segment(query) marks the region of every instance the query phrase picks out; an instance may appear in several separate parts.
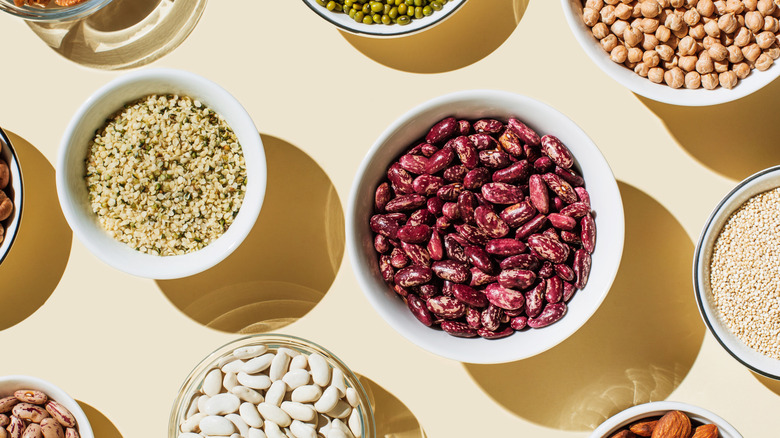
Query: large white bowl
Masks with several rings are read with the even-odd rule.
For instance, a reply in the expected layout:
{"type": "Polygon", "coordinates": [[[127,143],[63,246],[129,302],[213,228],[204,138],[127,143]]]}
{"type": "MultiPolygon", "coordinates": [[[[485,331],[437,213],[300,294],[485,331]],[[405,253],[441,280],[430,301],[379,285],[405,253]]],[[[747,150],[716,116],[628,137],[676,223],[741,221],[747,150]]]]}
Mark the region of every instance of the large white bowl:
{"type": "Polygon", "coordinates": [[[44,392],[49,398],[56,401],[70,411],[76,419],[79,433],[81,438],[94,438],[94,434],[89,421],[86,415],[78,403],[62,389],[47,381],[34,377],[23,375],[10,375],[8,376],[0,376],[0,398],[11,396],[17,390],[23,390],[30,389],[44,392]]]}
{"type": "Polygon", "coordinates": [[[674,89],[665,85],[656,84],[640,76],[621,64],[617,64],[610,59],[608,54],[593,35],[590,28],[584,23],[582,16],[583,7],[581,0],[561,0],[563,10],[569,25],[575,37],[587,54],[599,68],[619,83],[637,94],[660,102],[684,106],[703,106],[719,104],[736,100],[746,96],[760,89],[775,80],[780,74],[780,63],[774,63],[771,68],[763,72],[754,69],[747,78],[740,80],[737,86],[730,90],[722,87],[712,90],[701,88],[693,90],[684,88],[674,89]]]}
{"type": "Polygon", "coordinates": [[[657,416],[661,416],[670,411],[676,410],[685,413],[692,420],[705,424],[715,424],[718,428],[720,438],[742,438],[742,435],[732,426],[722,418],[707,410],[696,406],[685,403],[668,401],[662,401],[642,404],[627,409],[613,416],[596,428],[589,438],[609,438],[619,429],[641,419],[657,416]]]}
{"type": "Polygon", "coordinates": [[[436,25],[442,22],[456,12],[467,0],[451,0],[446,3],[442,10],[435,12],[429,16],[419,19],[415,19],[410,23],[406,25],[363,24],[357,22],[346,14],[333,12],[318,4],[316,0],[303,0],[311,9],[321,17],[332,24],[343,30],[353,34],[374,37],[395,37],[406,36],[423,31],[436,25]]]}
{"type": "Polygon", "coordinates": [[[703,320],[715,338],[734,358],[753,371],[770,378],[780,380],[780,361],[763,355],[749,347],[730,331],[722,319],[712,296],[710,281],[711,264],[713,249],[718,236],[731,215],[752,197],[780,186],[780,166],[775,166],[759,172],[740,182],[730,193],[725,196],[711,214],[704,227],[696,248],[693,269],[693,280],[697,303],[703,320]]]}
{"type": "Polygon", "coordinates": [[[190,72],[168,69],[149,69],[123,75],[95,92],[76,112],[66,130],[60,147],[56,178],[58,194],[65,218],[78,238],[94,255],[115,268],[137,276],[158,279],[180,278],[201,272],[219,263],[237,248],[251,230],[259,214],[265,193],[267,176],[265,155],[259,133],[248,113],[234,97],[217,84],[190,72]],[[245,160],[248,181],[243,203],[233,223],[225,233],[205,248],[184,255],[158,256],[142,253],[111,237],[99,222],[97,216],[91,210],[85,178],[85,161],[89,144],[96,130],[104,126],[106,119],[113,115],[127,103],[152,94],[178,94],[197,99],[222,116],[236,134],[241,145],[245,160]]]}
{"type": "Polygon", "coordinates": [[[1,264],[9,252],[18,234],[22,217],[23,201],[23,182],[20,163],[17,154],[5,132],[0,128],[0,158],[7,163],[10,171],[10,180],[8,186],[5,191],[13,203],[14,209],[10,217],[1,223],[4,228],[4,237],[2,243],[0,243],[0,262],[1,264]]]}
{"type": "Polygon", "coordinates": [[[551,348],[569,337],[591,317],[605,298],[615,277],[621,259],[624,239],[624,219],[621,197],[611,169],[595,144],[573,121],[548,105],[527,97],[508,92],[488,90],[474,90],[453,93],[425,102],[399,118],[379,137],[361,164],[352,186],[346,220],[346,234],[350,258],[362,290],[378,313],[399,333],[422,348],[441,356],[469,363],[504,363],[530,357],[551,348]],[[450,116],[469,119],[491,117],[505,120],[511,116],[519,118],[539,133],[556,135],[570,148],[585,179],[595,213],[597,243],[592,258],[592,269],[587,287],[576,293],[570,302],[567,314],[558,322],[542,329],[523,331],[501,339],[489,340],[478,338],[465,339],[453,337],[440,330],[423,326],[411,313],[404,302],[383,281],[378,269],[378,256],[373,247],[373,236],[368,224],[373,211],[375,189],[385,177],[389,164],[426,133],[437,121],[450,116]]]}

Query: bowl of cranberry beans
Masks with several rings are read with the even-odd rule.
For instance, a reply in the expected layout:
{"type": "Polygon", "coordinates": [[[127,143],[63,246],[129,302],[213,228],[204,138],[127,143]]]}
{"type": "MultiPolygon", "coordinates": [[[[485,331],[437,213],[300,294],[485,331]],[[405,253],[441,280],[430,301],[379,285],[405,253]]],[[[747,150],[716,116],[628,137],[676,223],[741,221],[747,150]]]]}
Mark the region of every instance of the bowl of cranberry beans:
{"type": "Polygon", "coordinates": [[[548,105],[524,96],[503,91],[473,90],[453,93],[425,102],[399,118],[380,136],[363,161],[352,186],[347,215],[347,241],[351,260],[360,285],[371,304],[384,320],[413,343],[440,356],[471,363],[503,363],[534,356],[558,344],[578,330],[597,310],[610,288],[618,268],[623,249],[624,225],[622,202],[614,176],[598,148],[574,122],[548,105]]]}

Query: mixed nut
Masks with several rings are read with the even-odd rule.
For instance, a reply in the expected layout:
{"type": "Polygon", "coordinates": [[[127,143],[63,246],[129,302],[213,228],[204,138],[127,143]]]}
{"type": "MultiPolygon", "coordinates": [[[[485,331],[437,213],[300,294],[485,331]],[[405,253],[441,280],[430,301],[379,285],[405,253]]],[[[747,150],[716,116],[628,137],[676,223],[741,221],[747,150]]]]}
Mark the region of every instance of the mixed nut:
{"type": "MultiPolygon", "coordinates": [[[[4,160],[0,158],[0,243],[3,243],[5,230],[2,222],[9,218],[13,212],[14,206],[12,201],[5,191],[10,182],[10,170],[8,165],[4,160]]],[[[3,142],[0,140],[0,152],[4,146],[3,142]]]]}
{"type": "Polygon", "coordinates": [[[386,178],[375,191],[375,213],[369,220],[382,277],[404,300],[415,317],[426,326],[438,326],[450,335],[464,337],[502,338],[526,327],[539,328],[552,324],[564,316],[573,293],[587,284],[595,242],[595,223],[591,212],[589,196],[570,150],[554,135],[541,136],[515,117],[505,122],[494,119],[466,120],[449,117],[435,124],[427,135],[390,165],[386,178]]]}
{"type": "Polygon", "coordinates": [[[643,419],[633,423],[627,427],[609,436],[609,438],[635,438],[640,437],[663,438],[720,438],[718,427],[713,424],[704,424],[696,426],[692,425],[690,418],[684,413],[680,411],[669,411],[661,417],[654,417],[643,419]]]}
{"type": "Polygon", "coordinates": [[[76,420],[72,413],[59,403],[51,399],[44,392],[28,389],[15,391],[13,396],[0,398],[0,438],[79,438],[78,428],[76,420]]]}

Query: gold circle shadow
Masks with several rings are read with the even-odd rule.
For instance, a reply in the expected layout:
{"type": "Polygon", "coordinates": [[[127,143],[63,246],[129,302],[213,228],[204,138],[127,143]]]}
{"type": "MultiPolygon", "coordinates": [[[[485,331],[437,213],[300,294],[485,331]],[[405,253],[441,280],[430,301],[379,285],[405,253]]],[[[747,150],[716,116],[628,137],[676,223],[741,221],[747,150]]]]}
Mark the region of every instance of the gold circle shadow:
{"type": "Polygon", "coordinates": [[[60,23],[52,23],[26,22],[32,31],[56,52],[71,61],[87,67],[110,70],[125,69],[147,65],[172,51],[182,43],[196,26],[205,8],[207,0],[188,0],[184,1],[164,0],[115,0],[90,16],[76,21],[60,23]]]}
{"type": "Polygon", "coordinates": [[[683,228],[663,206],[643,192],[625,183],[619,183],[626,215],[626,236],[623,258],[615,281],[605,301],[593,317],[577,332],[564,342],[549,351],[525,360],[501,365],[465,365],[466,369],[487,394],[511,412],[530,421],[551,428],[574,431],[591,430],[616,413],[636,404],[665,399],[681,382],[690,370],[701,348],[705,333],[695,302],[690,279],[692,262],[693,244],[683,228]]]}
{"type": "Polygon", "coordinates": [[[112,422],[102,413],[92,406],[82,401],[78,400],[77,401],[87,417],[93,430],[94,436],[101,438],[123,438],[123,436],[112,422]]]}
{"type": "Polygon", "coordinates": [[[29,142],[10,131],[6,131],[11,142],[19,157],[22,173],[24,196],[24,203],[18,235],[7,257],[0,267],[0,278],[3,282],[0,291],[0,330],[5,330],[28,318],[44,304],[58,285],[65,271],[71,251],[72,233],[60,209],[55,186],[55,170],[45,157],[29,142]]]}
{"type": "Polygon", "coordinates": [[[504,43],[521,21],[530,0],[489,0],[490,5],[484,4],[487,0],[469,0],[456,12],[443,22],[434,27],[412,35],[403,37],[379,39],[355,35],[340,30],[342,36],[356,49],[372,60],[397,70],[415,73],[439,73],[451,71],[470,65],[486,57],[504,43]]]}
{"type": "Polygon", "coordinates": [[[178,280],[158,280],[157,285],[172,303],[190,318],[210,328],[233,333],[258,333],[276,330],[289,324],[304,316],[318,304],[330,288],[342,261],[345,246],[344,213],[337,193],[330,179],[314,160],[298,148],[276,137],[262,135],[268,167],[267,188],[263,206],[254,228],[235,252],[218,265],[200,274],[178,280]]]}
{"type": "Polygon", "coordinates": [[[372,380],[362,375],[358,375],[358,379],[365,389],[373,408],[376,426],[376,437],[409,438],[426,438],[426,435],[419,421],[404,403],[384,388],[372,380]]]}
{"type": "Polygon", "coordinates": [[[778,142],[780,135],[780,128],[775,111],[776,103],[780,97],[780,81],[774,81],[756,92],[739,100],[719,105],[703,107],[685,107],[661,103],[637,95],[641,102],[664,122],[668,130],[691,156],[710,169],[732,179],[741,180],[754,173],[780,162],[780,148],[778,142]]]}

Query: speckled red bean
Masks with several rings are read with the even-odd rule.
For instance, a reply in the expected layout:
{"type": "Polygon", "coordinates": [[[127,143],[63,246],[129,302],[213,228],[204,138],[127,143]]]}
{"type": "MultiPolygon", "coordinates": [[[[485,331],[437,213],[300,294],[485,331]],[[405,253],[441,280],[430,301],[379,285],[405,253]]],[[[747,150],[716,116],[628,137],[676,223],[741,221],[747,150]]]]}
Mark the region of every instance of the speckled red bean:
{"type": "Polygon", "coordinates": [[[452,137],[457,131],[459,126],[457,120],[452,117],[448,117],[437,123],[431,128],[426,136],[426,141],[432,144],[442,143],[452,137]]]}
{"type": "Polygon", "coordinates": [[[524,224],[520,226],[517,230],[515,234],[515,238],[519,240],[525,240],[531,235],[539,231],[546,225],[547,221],[547,216],[543,214],[539,214],[524,224]]]}
{"type": "Polygon", "coordinates": [[[512,184],[525,181],[528,179],[531,174],[532,168],[528,161],[524,160],[521,160],[505,168],[495,171],[492,176],[492,181],[512,184]]]}
{"type": "Polygon", "coordinates": [[[468,135],[471,131],[471,122],[467,120],[461,119],[462,120],[458,120],[458,133],[461,135],[468,135]]]}
{"type": "Polygon", "coordinates": [[[543,278],[549,278],[555,275],[554,265],[549,261],[545,260],[542,264],[538,271],[538,277],[543,278]]]}
{"type": "Polygon", "coordinates": [[[510,321],[510,327],[514,330],[519,331],[524,329],[527,325],[528,318],[525,316],[519,316],[512,318],[510,321]]]}
{"type": "Polygon", "coordinates": [[[467,224],[461,225],[455,225],[455,228],[461,236],[463,236],[470,244],[482,246],[486,245],[490,238],[480,229],[476,227],[467,224]]]}
{"type": "Polygon", "coordinates": [[[469,269],[467,265],[453,260],[442,260],[440,261],[433,262],[431,269],[435,275],[440,278],[455,283],[466,283],[471,277],[469,269]]]}
{"type": "Polygon", "coordinates": [[[567,206],[560,210],[560,214],[566,215],[571,217],[575,219],[579,219],[586,215],[586,214],[590,213],[590,207],[585,203],[581,202],[577,202],[567,206]]]}
{"type": "Polygon", "coordinates": [[[507,327],[501,330],[491,331],[484,328],[477,329],[477,334],[482,337],[486,339],[499,339],[510,335],[515,331],[511,327],[507,327]]]}
{"type": "Polygon", "coordinates": [[[387,176],[393,190],[398,195],[413,193],[413,185],[412,187],[413,180],[412,176],[397,163],[395,163],[388,169],[387,176]]]}
{"type": "Polygon", "coordinates": [[[550,158],[545,156],[537,158],[534,162],[533,166],[535,171],[539,173],[546,173],[554,168],[554,164],[550,158]]]}
{"type": "Polygon", "coordinates": [[[442,260],[444,256],[444,252],[443,243],[440,234],[435,230],[431,231],[431,236],[426,247],[427,250],[430,256],[433,260],[442,260]]]}
{"type": "Polygon", "coordinates": [[[518,158],[523,156],[524,152],[523,146],[523,142],[515,132],[507,128],[501,135],[498,140],[499,144],[504,151],[509,154],[513,156],[518,158]]]}
{"type": "Polygon", "coordinates": [[[531,254],[520,254],[513,256],[509,256],[500,262],[500,266],[502,270],[513,269],[521,269],[535,271],[539,269],[540,264],[538,258],[531,254]]]}
{"type": "Polygon", "coordinates": [[[485,295],[490,303],[500,308],[508,310],[515,310],[523,308],[525,301],[525,297],[523,293],[514,289],[504,287],[497,283],[493,283],[488,285],[485,291],[485,295]]]}
{"type": "Polygon", "coordinates": [[[397,238],[404,242],[418,244],[429,241],[432,230],[430,226],[422,224],[418,225],[407,225],[400,227],[397,233],[397,238]]]}
{"type": "Polygon", "coordinates": [[[407,171],[411,173],[419,175],[425,172],[428,160],[426,157],[419,155],[414,155],[406,154],[399,159],[399,163],[402,168],[407,171]]]}
{"type": "Polygon", "coordinates": [[[581,236],[582,244],[585,250],[592,254],[595,248],[596,231],[595,224],[593,218],[589,213],[582,218],[580,223],[581,229],[581,236]]]}
{"type": "Polygon", "coordinates": [[[427,308],[425,302],[417,296],[413,294],[408,294],[406,298],[408,307],[411,311],[414,316],[422,323],[427,326],[431,326],[433,323],[433,317],[431,313],[427,308]]]}
{"type": "Polygon", "coordinates": [[[539,234],[535,234],[528,237],[528,246],[536,252],[541,257],[555,264],[564,262],[568,257],[569,253],[569,249],[567,245],[549,237],[539,234]]]}
{"type": "Polygon", "coordinates": [[[481,119],[473,123],[473,127],[475,131],[479,133],[496,134],[500,133],[504,128],[504,124],[498,120],[492,119],[481,119]]]}
{"type": "Polygon", "coordinates": [[[590,254],[585,249],[580,249],[575,252],[574,261],[574,268],[573,270],[576,277],[575,287],[579,289],[583,289],[587,283],[590,273],[592,260],[590,254]]]}
{"type": "Polygon", "coordinates": [[[498,277],[498,283],[505,288],[524,290],[530,287],[535,281],[537,276],[533,271],[520,269],[506,269],[501,271],[498,277]]]}
{"type": "Polygon", "coordinates": [[[571,185],[560,177],[554,173],[547,173],[542,175],[542,177],[549,188],[553,192],[565,202],[565,203],[570,204],[574,203],[578,201],[578,197],[571,185]]]}
{"type": "Polygon", "coordinates": [[[561,263],[559,264],[555,264],[554,267],[557,276],[566,281],[574,281],[575,277],[575,272],[572,268],[565,264],[561,263]]]}
{"type": "Polygon", "coordinates": [[[468,224],[472,225],[476,225],[475,210],[479,205],[478,199],[476,197],[472,192],[464,191],[458,195],[457,205],[461,219],[468,224]]]}
{"type": "Polygon", "coordinates": [[[491,135],[483,133],[479,133],[468,136],[472,143],[478,151],[493,149],[493,150],[498,147],[498,143],[491,135]]]}
{"type": "Polygon", "coordinates": [[[577,221],[572,217],[557,213],[550,213],[547,218],[552,226],[558,229],[563,230],[570,231],[574,229],[577,225],[577,221]]]}
{"type": "Polygon", "coordinates": [[[510,228],[490,207],[480,206],[474,210],[473,216],[478,227],[491,238],[496,239],[501,238],[509,234],[510,228]]]}
{"type": "Polygon", "coordinates": [[[427,210],[435,216],[439,216],[441,214],[441,210],[444,204],[444,201],[434,195],[433,197],[427,199],[426,206],[427,210]]]}
{"type": "Polygon", "coordinates": [[[529,181],[529,199],[533,207],[539,212],[543,214],[549,214],[550,201],[547,186],[541,176],[542,175],[535,174],[530,176],[529,181]]]}
{"type": "Polygon", "coordinates": [[[451,144],[462,164],[469,169],[475,169],[479,162],[477,152],[477,151],[471,140],[466,136],[460,136],[450,141],[451,144]]]}
{"type": "Polygon", "coordinates": [[[478,246],[470,246],[465,249],[465,253],[472,265],[477,268],[490,275],[495,275],[497,272],[497,263],[494,262],[488,253],[478,246]]]}
{"type": "Polygon", "coordinates": [[[386,211],[393,213],[394,212],[403,212],[417,209],[425,205],[427,200],[424,196],[417,194],[409,194],[396,197],[388,202],[385,207],[386,211]]]}
{"type": "Polygon", "coordinates": [[[500,150],[494,149],[490,149],[488,150],[482,150],[478,152],[478,158],[482,165],[489,169],[502,169],[507,167],[513,163],[509,155],[500,150]]]}
{"type": "Polygon", "coordinates": [[[574,159],[568,148],[556,137],[552,135],[546,135],[541,138],[541,145],[543,153],[547,156],[558,166],[566,169],[571,168],[574,164],[574,159]]]}
{"type": "Polygon", "coordinates": [[[473,329],[477,329],[481,328],[481,312],[476,309],[471,307],[467,307],[466,315],[465,319],[468,326],[473,329]]]}
{"type": "Polygon", "coordinates": [[[528,320],[528,326],[534,328],[540,328],[548,326],[556,322],[562,318],[566,312],[567,308],[566,304],[562,303],[552,303],[546,305],[538,317],[533,317],[528,320]]]}
{"type": "Polygon", "coordinates": [[[370,227],[373,232],[379,234],[383,235],[391,239],[395,239],[397,235],[398,229],[400,228],[397,221],[387,217],[387,215],[373,215],[370,220],[370,227]]]}
{"type": "Polygon", "coordinates": [[[538,134],[532,129],[519,120],[515,118],[510,118],[508,121],[509,128],[513,130],[521,139],[525,143],[532,146],[538,146],[541,140],[538,134]]]}
{"type": "Polygon", "coordinates": [[[415,226],[420,225],[431,225],[435,223],[435,216],[428,212],[426,208],[421,208],[412,213],[409,218],[406,224],[407,225],[415,226]]]}
{"type": "Polygon", "coordinates": [[[500,325],[501,321],[502,313],[500,308],[495,306],[491,302],[488,307],[481,312],[481,322],[483,328],[490,331],[494,331],[498,329],[500,325]]]}
{"type": "Polygon", "coordinates": [[[528,248],[523,242],[510,238],[497,238],[488,242],[485,248],[485,251],[490,254],[505,257],[518,255],[524,252],[528,248]]]}
{"type": "Polygon", "coordinates": [[[453,321],[443,321],[441,324],[441,328],[446,332],[451,335],[458,337],[464,337],[468,338],[477,336],[477,330],[464,323],[453,321]]]}
{"type": "Polygon", "coordinates": [[[484,292],[476,290],[469,286],[461,284],[453,284],[452,287],[453,296],[465,304],[473,307],[480,308],[487,306],[488,302],[484,292]]]}
{"type": "Polygon", "coordinates": [[[583,203],[587,205],[589,207],[591,206],[590,197],[588,191],[583,187],[575,187],[574,189],[578,197],[578,201],[583,203]]]}
{"type": "Polygon", "coordinates": [[[485,183],[490,182],[491,178],[490,171],[483,167],[479,167],[469,171],[465,176],[463,180],[463,188],[467,190],[476,190],[481,188],[485,183]]]}
{"type": "Polygon", "coordinates": [[[563,302],[567,302],[572,298],[576,291],[577,290],[575,286],[571,283],[567,282],[563,282],[563,302]]]}
{"type": "Polygon", "coordinates": [[[513,228],[519,227],[533,218],[537,215],[537,210],[526,200],[510,206],[501,211],[499,215],[503,221],[513,228]]]}
{"type": "Polygon", "coordinates": [[[494,204],[516,204],[523,200],[524,196],[521,189],[517,186],[504,183],[487,183],[481,187],[481,193],[485,200],[494,204]]]}
{"type": "Polygon", "coordinates": [[[462,165],[456,165],[448,167],[442,174],[443,179],[449,183],[462,183],[464,179],[466,174],[468,173],[469,169],[462,165]]]}
{"type": "Polygon", "coordinates": [[[421,195],[430,196],[435,194],[445,183],[443,179],[437,176],[435,176],[424,174],[425,175],[420,175],[414,179],[412,184],[414,192],[421,195]]]}
{"type": "Polygon", "coordinates": [[[419,245],[415,244],[410,244],[405,242],[401,242],[401,247],[413,265],[424,266],[430,266],[431,262],[430,255],[425,248],[419,245]]]}
{"type": "Polygon", "coordinates": [[[381,212],[385,212],[385,206],[392,198],[392,194],[389,183],[385,182],[379,185],[375,193],[375,207],[376,211],[381,212]]]}
{"type": "Polygon", "coordinates": [[[570,169],[566,169],[558,166],[556,166],[554,172],[557,175],[569,183],[572,187],[584,186],[584,179],[578,174],[570,169]]]}
{"type": "Polygon", "coordinates": [[[544,299],[549,303],[556,303],[561,301],[563,297],[563,280],[557,276],[552,276],[546,280],[545,292],[544,299]]]}
{"type": "Polygon", "coordinates": [[[538,159],[542,157],[541,151],[539,147],[526,144],[522,147],[527,160],[530,162],[534,162],[538,159]]]}
{"type": "Polygon", "coordinates": [[[405,267],[410,263],[408,258],[402,249],[396,247],[392,251],[390,255],[390,263],[395,269],[399,269],[405,267]]]}
{"type": "Polygon", "coordinates": [[[497,276],[491,275],[486,273],[480,269],[475,267],[470,268],[471,278],[469,286],[473,287],[477,287],[492,283],[497,282],[497,276]]]}
{"type": "Polygon", "coordinates": [[[568,231],[562,230],[560,234],[561,240],[571,245],[579,245],[581,242],[581,238],[579,233],[575,232],[568,231]]]}
{"type": "Polygon", "coordinates": [[[439,287],[433,284],[427,283],[413,288],[416,293],[417,293],[419,297],[425,300],[432,298],[438,295],[440,291],[439,287]]]}
{"type": "Polygon", "coordinates": [[[429,311],[440,318],[449,319],[457,319],[463,317],[466,313],[467,306],[455,298],[446,296],[432,297],[427,301],[426,305],[429,311]]]}
{"type": "Polygon", "coordinates": [[[410,266],[401,269],[395,274],[394,279],[395,283],[406,288],[417,286],[430,282],[432,278],[433,274],[431,269],[423,266],[410,266]]]}
{"type": "Polygon", "coordinates": [[[544,303],[544,293],[546,289],[546,283],[542,280],[532,289],[526,292],[525,293],[525,303],[526,315],[530,318],[535,318],[541,313],[544,303]]]}

